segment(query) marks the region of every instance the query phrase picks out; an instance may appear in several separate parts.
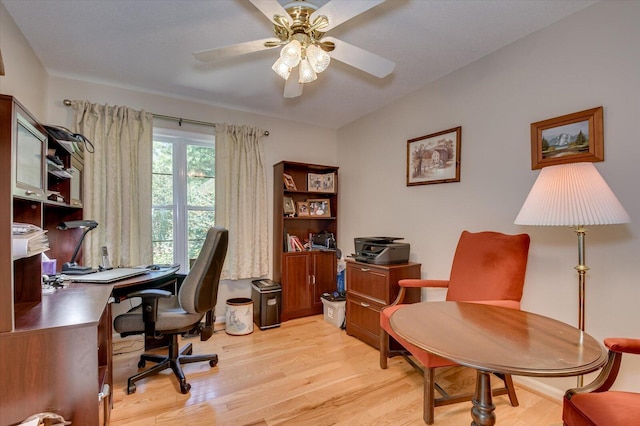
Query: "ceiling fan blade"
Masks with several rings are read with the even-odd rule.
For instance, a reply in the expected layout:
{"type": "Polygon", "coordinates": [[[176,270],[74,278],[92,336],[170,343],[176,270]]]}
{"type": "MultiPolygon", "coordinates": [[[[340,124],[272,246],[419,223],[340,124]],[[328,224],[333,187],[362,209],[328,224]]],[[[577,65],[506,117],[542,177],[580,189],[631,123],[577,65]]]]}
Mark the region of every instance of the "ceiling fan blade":
{"type": "Polygon", "coordinates": [[[301,96],[303,89],[303,84],[299,82],[299,67],[295,67],[295,68],[291,70],[291,73],[289,77],[286,81],[284,91],[284,98],[293,98],[301,96]]]}
{"type": "Polygon", "coordinates": [[[334,28],[352,18],[384,2],[386,0],[358,0],[340,1],[334,0],[327,3],[314,12],[311,16],[312,23],[315,18],[316,17],[324,15],[328,17],[329,25],[323,28],[321,32],[326,32],[334,28]]]}
{"type": "Polygon", "coordinates": [[[259,51],[260,51],[272,48],[265,46],[265,42],[273,41],[273,38],[266,38],[264,39],[256,40],[212,49],[195,52],[193,53],[194,59],[204,62],[212,62],[236,56],[253,53],[259,51]]]}
{"type": "Polygon", "coordinates": [[[335,48],[330,54],[331,58],[339,61],[368,73],[377,77],[383,78],[390,74],[395,69],[395,63],[373,53],[332,37],[324,37],[322,41],[330,41],[335,43],[335,48]]]}
{"type": "Polygon", "coordinates": [[[277,0],[250,0],[250,2],[266,16],[269,20],[275,24],[277,23],[274,19],[274,15],[278,15],[282,16],[292,25],[292,21],[289,15],[286,11],[280,4],[277,0]]]}

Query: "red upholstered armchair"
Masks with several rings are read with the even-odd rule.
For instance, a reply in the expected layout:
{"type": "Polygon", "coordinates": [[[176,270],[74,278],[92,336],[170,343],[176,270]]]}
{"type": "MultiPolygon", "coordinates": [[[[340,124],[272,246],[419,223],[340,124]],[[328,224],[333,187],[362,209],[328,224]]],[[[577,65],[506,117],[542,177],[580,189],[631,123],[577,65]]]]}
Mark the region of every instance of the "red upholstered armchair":
{"type": "MultiPolygon", "coordinates": [[[[382,330],[380,349],[380,368],[387,369],[387,357],[402,355],[415,367],[419,367],[412,359],[416,359],[425,368],[420,368],[424,374],[424,412],[423,417],[426,424],[434,424],[434,407],[471,400],[473,394],[451,395],[435,383],[435,368],[457,365],[456,363],[431,354],[415,346],[398,336],[390,326],[390,315],[401,307],[406,289],[410,287],[436,287],[447,288],[446,300],[483,303],[519,309],[523,290],[530,240],[528,234],[510,235],[490,231],[475,233],[463,231],[460,237],[453,261],[449,280],[430,280],[408,279],[399,281],[400,293],[394,303],[381,310],[380,321],[382,330]],[[399,351],[391,351],[390,339],[396,340],[405,350],[399,351]],[[435,399],[435,388],[442,396],[435,399]]],[[[494,395],[508,394],[512,405],[519,405],[510,375],[499,375],[505,381],[505,387],[493,391],[494,395]]]]}
{"type": "Polygon", "coordinates": [[[564,394],[562,419],[565,426],[624,426],[640,424],[640,393],[636,393],[610,390],[618,374],[623,353],[640,354],[640,339],[616,338],[607,338],[603,342],[609,350],[608,362],[595,380],[591,383],[581,388],[570,389],[564,394]]]}

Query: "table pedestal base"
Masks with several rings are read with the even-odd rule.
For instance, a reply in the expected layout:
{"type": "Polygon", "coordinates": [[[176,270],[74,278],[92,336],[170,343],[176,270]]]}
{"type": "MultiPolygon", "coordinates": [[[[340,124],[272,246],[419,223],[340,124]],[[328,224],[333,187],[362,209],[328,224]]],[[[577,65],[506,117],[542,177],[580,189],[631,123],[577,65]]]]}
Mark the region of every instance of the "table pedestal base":
{"type": "Polygon", "coordinates": [[[477,370],[477,374],[475,394],[472,400],[473,406],[471,410],[472,420],[471,426],[495,426],[496,418],[494,411],[496,406],[492,403],[492,393],[490,380],[491,376],[490,372],[477,370]]]}

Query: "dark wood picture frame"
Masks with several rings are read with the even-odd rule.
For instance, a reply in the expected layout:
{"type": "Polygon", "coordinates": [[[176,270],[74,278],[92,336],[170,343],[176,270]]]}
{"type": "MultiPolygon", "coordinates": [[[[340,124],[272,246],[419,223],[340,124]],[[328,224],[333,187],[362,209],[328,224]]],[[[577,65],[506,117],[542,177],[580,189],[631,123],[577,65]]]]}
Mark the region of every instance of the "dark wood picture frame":
{"type": "Polygon", "coordinates": [[[407,186],[421,185],[454,182],[460,182],[460,160],[461,138],[461,126],[412,139],[407,141],[407,159],[406,182],[407,186]]]}
{"type": "Polygon", "coordinates": [[[546,166],[579,162],[597,162],[604,161],[603,120],[603,106],[590,109],[537,122],[531,124],[531,154],[532,170],[540,169],[546,166]]]}

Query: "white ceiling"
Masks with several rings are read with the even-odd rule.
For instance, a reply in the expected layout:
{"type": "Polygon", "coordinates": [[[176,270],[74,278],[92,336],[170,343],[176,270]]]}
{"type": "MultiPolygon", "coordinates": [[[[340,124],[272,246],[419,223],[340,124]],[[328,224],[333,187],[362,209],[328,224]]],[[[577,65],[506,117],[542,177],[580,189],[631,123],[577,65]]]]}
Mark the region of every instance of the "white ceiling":
{"type": "MultiPolygon", "coordinates": [[[[247,0],[1,0],[47,70],[52,75],[101,83],[192,99],[215,105],[331,128],[338,128],[498,49],[596,2],[592,0],[388,0],[326,33],[396,62],[395,72],[381,80],[335,60],[313,83],[305,85],[301,98],[283,99],[284,81],[270,69],[278,54],[278,49],[272,49],[211,64],[203,64],[193,59],[192,52],[273,36],[273,24],[247,0]]],[[[320,6],[328,0],[310,0],[320,6]]],[[[283,5],[291,0],[279,0],[283,5]]]]}

